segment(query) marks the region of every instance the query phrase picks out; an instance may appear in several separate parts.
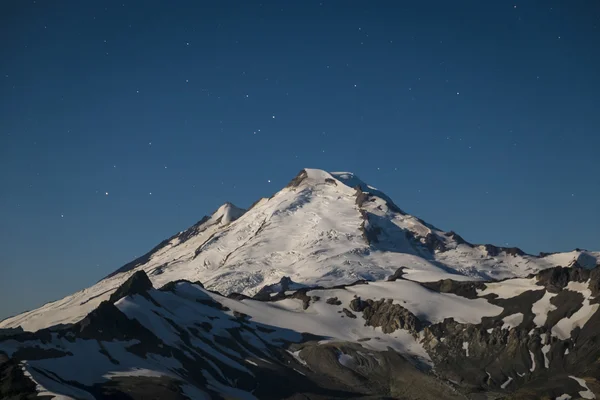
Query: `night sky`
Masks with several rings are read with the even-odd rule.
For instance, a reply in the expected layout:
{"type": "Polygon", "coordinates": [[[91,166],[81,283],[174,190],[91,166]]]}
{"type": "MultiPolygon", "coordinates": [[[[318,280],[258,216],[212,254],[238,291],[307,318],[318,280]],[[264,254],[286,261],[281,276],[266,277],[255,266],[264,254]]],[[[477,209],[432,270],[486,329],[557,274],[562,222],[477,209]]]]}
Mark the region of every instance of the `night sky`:
{"type": "Polygon", "coordinates": [[[280,189],[304,167],[353,172],[394,199],[401,208],[445,230],[455,230],[471,242],[518,246],[529,252],[571,250],[577,247],[600,250],[600,2],[592,0],[569,1],[188,1],[5,1],[0,6],[0,319],[84,288],[229,201],[243,207],[280,189]]]}

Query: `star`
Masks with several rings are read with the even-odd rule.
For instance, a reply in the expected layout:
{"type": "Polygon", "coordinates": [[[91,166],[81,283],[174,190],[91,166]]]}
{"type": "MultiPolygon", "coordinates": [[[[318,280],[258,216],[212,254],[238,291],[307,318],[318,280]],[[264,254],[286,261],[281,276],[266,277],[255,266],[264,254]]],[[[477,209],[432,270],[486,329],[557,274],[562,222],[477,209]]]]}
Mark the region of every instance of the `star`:
{"type": "Polygon", "coordinates": [[[273,114],[272,119],[275,119],[275,115],[274,116],[273,114]]]}
{"type": "Polygon", "coordinates": [[[461,92],[456,92],[457,95],[461,94],[459,93],[461,92]]]}
{"type": "Polygon", "coordinates": [[[152,195],[152,192],[149,192],[149,195],[152,195]]]}
{"type": "Polygon", "coordinates": [[[269,180],[267,180],[268,183],[272,183],[271,182],[270,178],[269,180]]]}
{"type": "Polygon", "coordinates": [[[149,145],[152,145],[152,142],[149,142],[149,145]]]}
{"type": "Polygon", "coordinates": [[[107,197],[109,193],[107,192],[105,192],[105,194],[107,197]]]}
{"type": "Polygon", "coordinates": [[[64,214],[61,214],[61,218],[64,218],[64,214]]]}
{"type": "Polygon", "coordinates": [[[186,45],[189,46],[191,44],[188,42],[186,42],[186,45]]]}

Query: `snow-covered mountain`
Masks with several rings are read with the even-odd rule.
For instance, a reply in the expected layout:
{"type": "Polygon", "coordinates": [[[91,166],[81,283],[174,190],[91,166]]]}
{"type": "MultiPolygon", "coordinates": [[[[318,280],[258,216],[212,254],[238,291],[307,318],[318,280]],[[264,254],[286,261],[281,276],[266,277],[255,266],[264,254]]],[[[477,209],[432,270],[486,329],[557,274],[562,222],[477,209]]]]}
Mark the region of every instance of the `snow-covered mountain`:
{"type": "Polygon", "coordinates": [[[389,197],[349,173],[333,173],[305,168],[284,189],[244,210],[227,203],[188,229],[169,238],[143,256],[127,264],[88,289],[0,322],[0,398],[33,398],[41,394],[61,398],[274,398],[333,399],[337,398],[484,399],[594,398],[600,391],[600,303],[600,254],[579,250],[567,253],[528,255],[518,249],[468,243],[454,232],[445,232],[401,210],[389,197]]]}
{"type": "Polygon", "coordinates": [[[520,249],[470,244],[453,232],[445,232],[403,211],[385,194],[363,182],[352,173],[329,173],[321,170],[304,169],[284,188],[269,198],[260,199],[247,211],[227,203],[188,229],[162,242],[148,253],[126,265],[93,286],[60,300],[46,304],[40,308],[0,322],[0,328],[21,327],[26,330],[35,330],[59,324],[76,322],[93,310],[137,270],[144,270],[156,287],[178,280],[200,281],[208,288],[226,295],[233,292],[252,296],[264,286],[274,284],[286,277],[299,284],[329,286],[351,283],[359,279],[380,280],[392,274],[402,265],[411,280],[430,281],[447,278],[458,280],[501,279],[527,275],[549,267],[570,265],[595,266],[600,254],[582,251],[554,254],[538,257],[525,254],[520,249]]]}

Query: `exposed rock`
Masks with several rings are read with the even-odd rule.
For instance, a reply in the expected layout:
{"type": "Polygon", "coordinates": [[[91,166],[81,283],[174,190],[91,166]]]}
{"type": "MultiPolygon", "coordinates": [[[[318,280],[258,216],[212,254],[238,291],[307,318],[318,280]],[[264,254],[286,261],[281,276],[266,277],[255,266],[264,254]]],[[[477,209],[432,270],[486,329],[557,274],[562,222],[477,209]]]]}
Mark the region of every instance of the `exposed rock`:
{"type": "Polygon", "coordinates": [[[515,247],[510,247],[508,248],[502,248],[505,253],[514,256],[522,256],[526,254],[524,251],[519,248],[515,247]]]}
{"type": "Polygon", "coordinates": [[[294,298],[299,299],[302,301],[303,310],[305,310],[309,307],[311,299],[311,297],[305,294],[307,290],[298,290],[290,297],[294,298]]]}
{"type": "Polygon", "coordinates": [[[69,332],[73,332],[77,337],[85,339],[92,339],[108,341],[117,340],[128,340],[136,338],[142,338],[149,340],[156,341],[156,337],[136,320],[129,319],[112,303],[108,301],[103,301],[95,310],[90,313],[82,320],[71,328],[61,332],[61,336],[67,335],[69,332]]]}
{"type": "Polygon", "coordinates": [[[555,252],[540,252],[538,256],[539,258],[543,258],[549,256],[549,255],[558,254],[555,252]]]}
{"type": "Polygon", "coordinates": [[[244,313],[234,310],[233,313],[233,314],[236,318],[241,319],[243,320],[248,318],[248,315],[244,313]]]}
{"type": "Polygon", "coordinates": [[[252,299],[253,298],[246,295],[239,293],[233,292],[229,294],[225,297],[236,300],[252,299]]]}
{"type": "Polygon", "coordinates": [[[483,290],[486,286],[484,282],[455,281],[451,279],[445,279],[434,282],[423,282],[421,285],[431,290],[442,293],[451,293],[470,299],[474,299],[478,297],[477,290],[483,290]]]}
{"type": "Polygon", "coordinates": [[[11,336],[19,334],[24,332],[24,331],[21,326],[14,328],[4,328],[0,329],[0,337],[7,336],[11,336]]]}
{"type": "Polygon", "coordinates": [[[346,308],[343,308],[342,310],[345,315],[350,318],[355,319],[356,319],[356,315],[351,312],[351,311],[346,308]]]}
{"type": "Polygon", "coordinates": [[[325,183],[330,184],[332,185],[337,186],[337,182],[333,179],[330,178],[326,178],[325,181],[325,183]]]}
{"type": "Polygon", "coordinates": [[[302,169],[297,175],[297,176],[292,179],[286,186],[286,188],[294,188],[299,186],[307,177],[308,176],[306,170],[302,169]]]}
{"type": "Polygon", "coordinates": [[[359,296],[351,301],[350,307],[353,311],[362,312],[365,320],[365,326],[380,327],[384,333],[391,333],[399,329],[403,329],[408,331],[415,336],[422,328],[423,324],[415,315],[405,308],[398,304],[394,304],[392,299],[387,300],[383,299],[376,301],[369,299],[363,301],[359,296]]]}
{"type": "Polygon", "coordinates": [[[358,207],[361,208],[364,203],[369,198],[368,193],[363,192],[359,186],[357,186],[356,188],[355,186],[356,194],[356,198],[355,202],[358,207]]]}
{"type": "Polygon", "coordinates": [[[343,303],[336,297],[331,297],[333,298],[328,298],[326,301],[327,304],[334,305],[340,305],[343,303]]]}
{"type": "Polygon", "coordinates": [[[157,290],[164,291],[174,292],[177,285],[181,283],[187,283],[200,286],[202,288],[204,288],[204,285],[199,281],[192,282],[184,279],[179,279],[181,280],[172,281],[167,283],[157,290]]]}
{"type": "Polygon", "coordinates": [[[497,257],[503,252],[509,255],[516,256],[522,256],[527,254],[520,249],[516,247],[498,247],[494,245],[490,244],[484,244],[486,245],[481,245],[485,250],[490,257],[497,257]]]}
{"type": "Polygon", "coordinates": [[[137,271],[114,292],[110,297],[109,301],[113,303],[125,297],[137,294],[141,295],[146,294],[148,290],[153,288],[152,283],[146,274],[143,270],[137,271]]]}
{"type": "Polygon", "coordinates": [[[436,235],[432,233],[428,233],[425,237],[421,239],[423,244],[424,244],[429,251],[433,253],[437,251],[438,252],[443,252],[447,250],[445,243],[436,235]]]}
{"type": "Polygon", "coordinates": [[[403,271],[407,268],[405,266],[401,266],[395,271],[393,275],[389,276],[387,279],[387,281],[395,281],[399,279],[404,279],[401,277],[405,274],[404,273],[403,271]]]}
{"type": "Polygon", "coordinates": [[[52,348],[48,349],[36,347],[27,347],[25,348],[21,348],[15,351],[12,356],[15,360],[42,360],[52,358],[58,358],[74,354],[67,352],[62,351],[52,348]]]}
{"type": "Polygon", "coordinates": [[[470,245],[470,244],[454,231],[451,231],[446,233],[446,236],[455,241],[458,245],[463,244],[465,244],[470,245]]]}
{"type": "Polygon", "coordinates": [[[364,311],[365,308],[369,306],[369,304],[365,301],[364,301],[359,297],[355,297],[350,303],[350,307],[353,311],[360,312],[364,311]]]}
{"type": "Polygon", "coordinates": [[[347,392],[344,396],[339,394],[320,397],[312,395],[291,397],[295,399],[302,399],[323,400],[349,398],[379,400],[389,399],[452,400],[465,399],[462,395],[434,376],[420,369],[397,352],[390,350],[382,352],[366,351],[360,344],[350,343],[331,343],[325,344],[307,343],[300,352],[300,358],[306,362],[308,368],[303,371],[322,385],[328,385],[334,382],[347,392]],[[341,361],[343,356],[347,361],[341,361]],[[361,393],[355,395],[350,393],[361,393]]]}
{"type": "Polygon", "coordinates": [[[591,271],[589,270],[577,267],[555,267],[540,271],[537,275],[538,284],[544,286],[549,291],[553,293],[557,293],[567,286],[569,282],[586,282],[590,277],[591,271]]]}
{"type": "Polygon", "coordinates": [[[4,400],[32,400],[37,398],[36,386],[31,379],[27,378],[24,374],[21,367],[16,359],[9,359],[5,354],[0,352],[0,398],[4,400]]]}
{"type": "Polygon", "coordinates": [[[363,210],[360,210],[361,215],[363,220],[359,228],[361,231],[367,243],[370,245],[378,243],[379,241],[378,237],[382,232],[381,228],[377,226],[372,226],[369,221],[369,213],[363,210]]]}
{"type": "Polygon", "coordinates": [[[287,276],[283,276],[279,282],[262,287],[253,297],[254,299],[263,301],[267,300],[271,300],[272,294],[278,293],[282,295],[278,299],[282,298],[283,295],[288,291],[305,287],[305,285],[298,284],[293,282],[291,278],[287,276]]]}

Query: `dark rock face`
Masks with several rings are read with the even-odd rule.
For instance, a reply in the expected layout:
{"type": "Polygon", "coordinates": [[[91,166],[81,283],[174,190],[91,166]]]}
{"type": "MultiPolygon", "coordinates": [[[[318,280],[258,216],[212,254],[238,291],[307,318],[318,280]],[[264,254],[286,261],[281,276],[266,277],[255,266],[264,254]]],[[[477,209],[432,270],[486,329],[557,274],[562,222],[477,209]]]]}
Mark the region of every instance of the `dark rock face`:
{"type": "Polygon", "coordinates": [[[449,279],[446,279],[434,282],[427,282],[421,283],[421,285],[431,290],[442,293],[452,293],[469,299],[473,299],[477,298],[477,290],[482,290],[486,288],[485,283],[481,282],[472,282],[456,281],[449,279]]]}
{"type": "Polygon", "coordinates": [[[405,266],[401,266],[395,271],[393,275],[389,276],[387,279],[387,281],[395,281],[399,279],[403,279],[402,277],[404,274],[403,270],[407,268],[405,266]]]}
{"type": "Polygon", "coordinates": [[[184,282],[199,286],[204,289],[204,285],[199,281],[197,281],[191,282],[187,280],[182,279],[180,280],[172,281],[167,283],[157,290],[164,291],[174,292],[177,285],[180,283],[184,282]]]}
{"type": "Polygon", "coordinates": [[[306,370],[311,371],[309,376],[316,378],[321,385],[330,385],[335,382],[339,389],[345,391],[344,396],[340,393],[335,396],[328,397],[298,396],[293,399],[336,399],[343,398],[372,399],[408,399],[433,400],[441,399],[445,400],[464,399],[462,395],[434,376],[417,368],[414,364],[399,354],[390,350],[382,352],[366,351],[360,344],[352,343],[342,343],[320,344],[310,342],[303,345],[299,354],[300,358],[306,362],[306,370]]]}
{"type": "Polygon", "coordinates": [[[354,319],[356,319],[356,315],[351,312],[351,311],[346,308],[343,308],[342,311],[347,317],[354,319]]]}
{"type": "MultiPolygon", "coordinates": [[[[361,208],[365,202],[370,201],[376,200],[368,190],[359,185],[354,187],[356,194],[356,200],[355,202],[358,207],[361,208]]],[[[382,193],[378,191],[374,191],[376,196],[385,201],[386,206],[392,211],[402,215],[406,215],[406,213],[399,208],[390,198],[386,196],[382,193]]]]}
{"type": "Polygon", "coordinates": [[[153,288],[152,283],[146,274],[143,270],[137,271],[114,292],[111,296],[109,301],[113,303],[119,300],[124,297],[136,294],[140,294],[141,295],[145,294],[148,290],[153,288]]]}
{"type": "Polygon", "coordinates": [[[28,378],[24,374],[18,362],[18,360],[9,358],[5,354],[0,352],[0,398],[6,400],[32,400],[37,398],[36,385],[28,378]]]}
{"type": "Polygon", "coordinates": [[[453,240],[458,244],[465,244],[470,245],[470,244],[454,231],[449,231],[451,232],[447,232],[446,235],[453,240]]]}
{"type": "Polygon", "coordinates": [[[503,252],[509,255],[515,256],[517,255],[522,256],[527,254],[517,247],[499,247],[494,245],[488,244],[482,245],[490,257],[497,257],[503,252]]]}
{"type": "Polygon", "coordinates": [[[328,298],[326,301],[327,304],[334,305],[340,305],[343,303],[336,297],[331,297],[333,298],[328,298]]]}
{"type": "Polygon", "coordinates": [[[433,253],[437,251],[439,252],[443,252],[447,250],[445,243],[436,235],[432,233],[428,233],[422,240],[423,243],[429,251],[433,253]]]}
{"type": "Polygon", "coordinates": [[[5,336],[11,336],[23,333],[24,332],[22,328],[19,326],[20,327],[12,328],[4,328],[0,329],[0,337],[5,336]]]}
{"type": "Polygon", "coordinates": [[[269,299],[273,293],[284,293],[290,290],[290,288],[294,283],[290,277],[284,276],[280,280],[277,284],[267,285],[261,288],[252,298],[264,301],[269,299]]]}
{"type": "Polygon", "coordinates": [[[567,286],[569,282],[586,282],[590,277],[591,271],[589,270],[578,267],[562,268],[564,267],[556,267],[540,271],[537,275],[539,285],[543,285],[549,291],[553,293],[557,293],[567,286]]]}
{"type": "Polygon", "coordinates": [[[307,173],[304,169],[299,172],[297,176],[290,181],[286,186],[286,188],[291,188],[298,187],[307,177],[307,173]]]}
{"type": "MultiPolygon", "coordinates": [[[[591,390],[600,393],[600,365],[596,362],[600,357],[600,312],[595,312],[582,328],[575,327],[564,340],[553,334],[553,329],[559,321],[569,318],[582,308],[585,298],[579,291],[565,290],[570,282],[589,282],[590,289],[596,288],[600,268],[591,269],[555,267],[536,274],[540,289],[526,291],[516,296],[504,298],[491,295],[486,297],[487,301],[503,308],[498,316],[482,318],[481,324],[461,324],[451,318],[424,328],[422,335],[422,344],[434,363],[438,376],[457,383],[464,393],[504,393],[507,399],[554,399],[567,393],[575,399],[582,388],[569,376],[584,377],[591,390]],[[540,327],[534,321],[533,304],[541,300],[547,292],[555,294],[549,301],[553,308],[547,312],[540,327]],[[520,313],[522,317],[517,326],[505,327],[503,318],[520,313]]],[[[477,297],[476,290],[485,288],[485,283],[439,281],[422,285],[438,292],[451,292],[469,298],[477,297]]]]}
{"type": "Polygon", "coordinates": [[[142,337],[147,343],[150,339],[153,343],[156,341],[155,336],[138,322],[128,318],[112,303],[108,301],[104,301],[93,311],[82,320],[69,329],[61,332],[61,336],[66,336],[70,331],[74,336],[86,339],[107,340],[105,341],[120,340],[124,341],[142,337]]]}
{"type": "Polygon", "coordinates": [[[356,199],[355,201],[356,205],[360,208],[368,199],[369,198],[368,193],[362,191],[360,187],[355,187],[356,193],[356,199]]]}
{"type": "Polygon", "coordinates": [[[387,300],[383,299],[376,301],[370,299],[364,300],[356,298],[350,302],[350,307],[353,311],[362,312],[365,320],[365,326],[380,327],[384,333],[391,333],[399,329],[403,329],[408,331],[415,336],[422,329],[422,322],[413,314],[410,311],[398,304],[394,304],[392,299],[387,300]]]}

